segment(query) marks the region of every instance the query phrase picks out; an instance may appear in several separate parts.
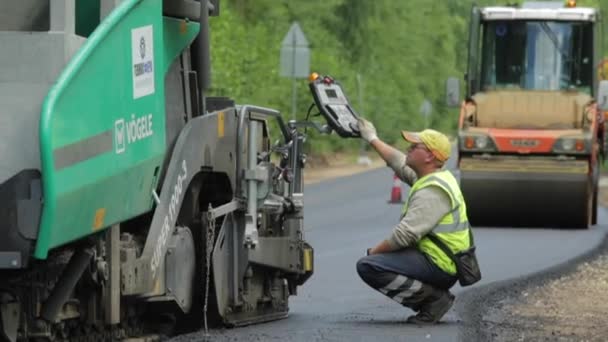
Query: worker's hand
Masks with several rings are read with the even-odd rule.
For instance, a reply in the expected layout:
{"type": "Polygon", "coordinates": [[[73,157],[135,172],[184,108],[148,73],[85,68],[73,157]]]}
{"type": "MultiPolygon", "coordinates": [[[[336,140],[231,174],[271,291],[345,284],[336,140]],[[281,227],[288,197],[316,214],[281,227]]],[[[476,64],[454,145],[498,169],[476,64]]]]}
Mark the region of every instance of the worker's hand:
{"type": "Polygon", "coordinates": [[[357,127],[360,133],[362,139],[363,139],[369,143],[378,138],[377,134],[376,129],[372,123],[362,118],[358,118],[357,127]]]}

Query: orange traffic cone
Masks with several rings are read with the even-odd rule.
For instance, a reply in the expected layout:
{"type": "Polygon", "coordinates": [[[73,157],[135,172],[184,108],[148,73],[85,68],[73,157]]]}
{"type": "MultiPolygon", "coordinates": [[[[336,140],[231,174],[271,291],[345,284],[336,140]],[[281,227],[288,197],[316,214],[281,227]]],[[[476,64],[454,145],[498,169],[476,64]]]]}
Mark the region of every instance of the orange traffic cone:
{"type": "Polygon", "coordinates": [[[401,188],[401,180],[396,176],[398,175],[394,174],[393,181],[393,187],[392,185],[390,200],[387,202],[392,203],[403,203],[402,199],[401,188]]]}

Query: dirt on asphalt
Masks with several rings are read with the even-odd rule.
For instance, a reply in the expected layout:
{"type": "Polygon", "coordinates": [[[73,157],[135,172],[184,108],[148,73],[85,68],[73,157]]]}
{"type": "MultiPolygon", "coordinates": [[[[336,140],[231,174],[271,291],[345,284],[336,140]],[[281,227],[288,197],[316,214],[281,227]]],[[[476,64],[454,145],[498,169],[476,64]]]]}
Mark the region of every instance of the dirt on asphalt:
{"type": "Polygon", "coordinates": [[[379,158],[374,156],[367,156],[357,157],[337,154],[330,157],[325,157],[309,158],[304,169],[304,180],[305,184],[313,184],[323,180],[346,176],[366,171],[385,166],[387,164],[379,158]]]}

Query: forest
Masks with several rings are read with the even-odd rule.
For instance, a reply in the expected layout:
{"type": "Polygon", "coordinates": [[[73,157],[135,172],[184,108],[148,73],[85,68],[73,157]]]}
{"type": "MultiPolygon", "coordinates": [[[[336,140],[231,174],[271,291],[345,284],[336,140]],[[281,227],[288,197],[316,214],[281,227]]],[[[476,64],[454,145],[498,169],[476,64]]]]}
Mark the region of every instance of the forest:
{"type": "MultiPolygon", "coordinates": [[[[399,130],[418,130],[429,127],[454,135],[458,117],[458,109],[445,106],[445,82],[451,76],[463,80],[466,71],[468,22],[472,5],[506,5],[515,1],[426,0],[221,0],[220,17],[211,17],[212,61],[212,82],[211,95],[232,97],[238,104],[253,104],[280,110],[285,121],[292,118],[292,96],[294,79],[280,75],[280,53],[282,40],[293,23],[297,22],[309,42],[310,56],[310,71],[331,76],[341,82],[357,112],[374,123],[382,140],[394,144],[400,142],[399,130]],[[429,115],[423,116],[421,109],[425,100],[431,104],[429,115]]],[[[336,152],[353,152],[360,148],[360,143],[349,139],[341,139],[336,134],[320,137],[309,129],[306,150],[311,155],[330,155],[336,152]]],[[[307,78],[296,78],[296,116],[299,121],[305,119],[312,100],[307,78]]],[[[578,6],[600,7],[607,14],[608,0],[578,0],[578,6]]],[[[464,84],[461,80],[461,97],[464,84]]],[[[313,117],[317,122],[323,119],[313,117]]]]}

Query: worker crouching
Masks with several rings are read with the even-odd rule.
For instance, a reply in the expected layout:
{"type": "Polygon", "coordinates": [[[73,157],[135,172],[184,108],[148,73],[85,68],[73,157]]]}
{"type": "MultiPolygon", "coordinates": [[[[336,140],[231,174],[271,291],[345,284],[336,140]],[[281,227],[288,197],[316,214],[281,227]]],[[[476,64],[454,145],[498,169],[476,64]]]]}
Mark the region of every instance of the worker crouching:
{"type": "Polygon", "coordinates": [[[419,132],[402,132],[403,138],[411,144],[407,150],[407,155],[388,145],[378,138],[375,127],[368,121],[360,118],[358,125],[361,137],[370,144],[395,172],[400,179],[412,187],[404,205],[399,224],[395,227],[389,237],[374,247],[367,250],[367,255],[357,262],[357,272],[365,283],[397,302],[414,310],[417,314],[409,317],[406,322],[416,324],[435,324],[446,314],[453,304],[455,296],[448,291],[458,280],[456,266],[451,257],[432,240],[431,236],[448,247],[453,254],[468,250],[472,243],[472,234],[466,214],[466,205],[458,184],[451,172],[442,169],[451,152],[451,145],[447,137],[442,133],[429,129],[419,132]]]}

